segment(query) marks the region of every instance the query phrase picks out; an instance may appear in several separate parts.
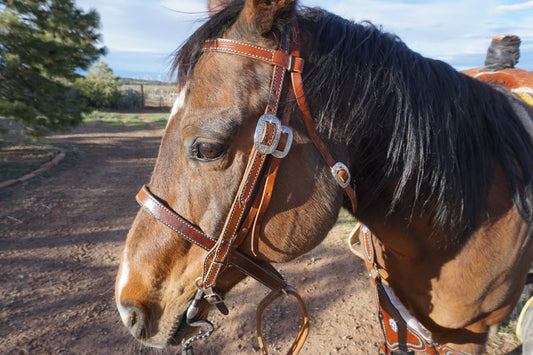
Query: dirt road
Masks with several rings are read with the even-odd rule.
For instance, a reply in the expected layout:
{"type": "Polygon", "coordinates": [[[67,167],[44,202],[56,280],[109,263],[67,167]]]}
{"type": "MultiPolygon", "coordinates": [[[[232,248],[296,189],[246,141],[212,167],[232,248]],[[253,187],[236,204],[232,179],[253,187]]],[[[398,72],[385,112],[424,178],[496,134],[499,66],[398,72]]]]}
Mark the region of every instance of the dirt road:
{"type": "MultiPolygon", "coordinates": [[[[113,287],[124,239],[138,209],[134,196],[142,184],[147,182],[155,160],[162,131],[158,127],[128,128],[90,122],[68,134],[53,136],[54,141],[71,144],[82,152],[76,159],[66,158],[67,169],[53,171],[51,176],[15,186],[8,193],[0,194],[0,354],[152,354],[152,350],[143,349],[127,333],[114,306],[113,287]]],[[[302,354],[377,354],[381,340],[368,278],[363,263],[350,254],[344,240],[352,225],[346,218],[341,219],[323,244],[309,254],[280,268],[290,282],[299,289],[308,307],[311,320],[310,334],[302,354]]],[[[210,319],[215,323],[216,331],[208,341],[199,341],[195,347],[196,354],[258,354],[258,344],[255,335],[255,307],[268,290],[253,280],[247,279],[226,296],[230,314],[226,317],[213,313],[210,319]]],[[[296,333],[299,319],[294,305],[286,300],[274,304],[265,319],[267,339],[273,354],[285,353],[296,333]]],[[[160,353],[173,354],[180,349],[175,347],[160,353]]]]}

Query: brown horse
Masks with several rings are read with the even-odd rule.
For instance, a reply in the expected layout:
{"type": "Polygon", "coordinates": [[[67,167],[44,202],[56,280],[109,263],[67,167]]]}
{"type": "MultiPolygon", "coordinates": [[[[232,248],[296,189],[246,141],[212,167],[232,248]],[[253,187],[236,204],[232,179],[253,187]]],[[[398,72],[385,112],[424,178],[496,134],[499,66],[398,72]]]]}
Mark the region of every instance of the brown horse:
{"type": "Polygon", "coordinates": [[[153,348],[177,344],[195,331],[192,323],[207,318],[209,304],[201,297],[206,291],[224,311],[219,298],[248,274],[258,278],[255,265],[275,279],[273,289],[289,291],[284,282],[266,263],[290,261],[314,248],[325,238],[343,205],[354,210],[355,216],[373,232],[374,275],[386,285],[436,344],[460,352],[481,353],[490,326],[504,320],[518,300],[533,258],[532,232],[533,198],[532,111],[508,91],[495,88],[459,73],[446,64],[420,56],[407,48],[398,38],[367,23],[355,24],[319,9],[296,9],[296,0],[210,1],[211,18],[177,51],[175,62],[180,92],[169,119],[151,181],[139,196],[142,206],[128,235],[116,284],[116,301],[123,321],[135,338],[153,348]],[[272,151],[257,152],[269,144],[289,153],[275,165],[267,162],[272,151]],[[282,125],[257,120],[265,111],[283,114],[282,125]],[[254,174],[256,162],[265,160],[268,175],[254,174]],[[282,82],[285,69],[291,72],[295,92],[282,82]],[[268,190],[270,172],[277,176],[274,190],[268,190]],[[255,196],[249,204],[240,202],[247,191],[255,196]],[[270,53],[268,49],[277,50],[269,60],[257,53],[270,53]],[[275,141],[268,138],[286,125],[275,141]],[[298,86],[298,77],[303,75],[303,87],[298,86]],[[355,190],[359,208],[350,192],[355,190]],[[268,209],[261,207],[266,195],[268,209]],[[281,88],[273,90],[281,77],[281,88]],[[290,48],[292,56],[283,56],[290,48]]]}

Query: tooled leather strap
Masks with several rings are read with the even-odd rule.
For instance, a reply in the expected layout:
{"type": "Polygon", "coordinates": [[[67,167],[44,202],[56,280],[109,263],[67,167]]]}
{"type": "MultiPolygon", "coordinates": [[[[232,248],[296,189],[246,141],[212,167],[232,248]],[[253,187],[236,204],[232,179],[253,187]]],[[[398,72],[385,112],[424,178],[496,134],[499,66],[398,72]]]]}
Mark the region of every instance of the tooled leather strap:
{"type": "MultiPolygon", "coordinates": [[[[253,203],[253,196],[256,187],[260,181],[260,175],[266,160],[267,156],[256,151],[254,147],[243,179],[220,236],[215,245],[210,251],[205,261],[203,283],[204,287],[214,287],[218,276],[226,267],[228,263],[228,257],[235,241],[239,233],[240,227],[246,217],[246,213],[251,203],[253,203]]],[[[271,146],[275,131],[275,127],[268,127],[264,143],[271,146]]]]}
{"type": "Polygon", "coordinates": [[[337,176],[342,183],[341,187],[350,200],[352,205],[352,209],[354,213],[357,211],[357,199],[355,191],[351,184],[349,171],[347,170],[345,166],[338,165],[339,163],[333,158],[324,142],[323,142],[315,128],[307,101],[306,101],[301,73],[293,72],[292,75],[293,88],[296,95],[297,101],[303,116],[305,125],[311,140],[320,152],[323,158],[330,168],[333,174],[337,176]]]}
{"type": "MultiPolygon", "coordinates": [[[[251,245],[251,251],[254,256],[258,256],[258,248],[259,234],[263,220],[271,200],[272,195],[281,159],[274,156],[272,156],[269,163],[267,171],[265,175],[265,180],[262,186],[262,190],[256,201],[258,201],[256,214],[253,218],[253,225],[250,233],[251,245]]],[[[281,121],[282,125],[287,126],[289,122],[292,110],[293,104],[291,97],[293,97],[292,92],[289,92],[289,99],[281,121]]],[[[286,136],[282,136],[280,143],[280,149],[284,149],[286,142],[286,136]]]]}
{"type": "Polygon", "coordinates": [[[286,52],[271,49],[244,42],[220,38],[218,39],[208,40],[204,43],[203,50],[227,53],[246,57],[284,68],[286,70],[293,72],[302,72],[304,63],[302,58],[293,56],[293,55],[286,52]]]}
{"type": "MultiPolygon", "coordinates": [[[[254,197],[262,176],[267,159],[269,154],[259,152],[254,144],[252,149],[247,167],[236,196],[227,218],[221,234],[215,245],[207,255],[204,266],[203,285],[207,288],[215,286],[218,276],[228,265],[228,258],[235,242],[239,236],[242,224],[246,219],[251,207],[254,203],[254,197]]],[[[284,52],[276,51],[237,41],[221,39],[206,41],[203,50],[221,52],[232,54],[242,55],[260,60],[270,64],[274,65],[270,94],[269,103],[265,111],[266,115],[276,115],[285,77],[286,67],[293,67],[293,63],[300,62],[293,59],[291,55],[287,54],[288,48],[288,34],[282,34],[281,47],[284,52]]],[[[261,144],[267,146],[278,145],[273,138],[282,133],[276,131],[280,128],[271,122],[265,121],[266,131],[263,136],[261,144]]]]}

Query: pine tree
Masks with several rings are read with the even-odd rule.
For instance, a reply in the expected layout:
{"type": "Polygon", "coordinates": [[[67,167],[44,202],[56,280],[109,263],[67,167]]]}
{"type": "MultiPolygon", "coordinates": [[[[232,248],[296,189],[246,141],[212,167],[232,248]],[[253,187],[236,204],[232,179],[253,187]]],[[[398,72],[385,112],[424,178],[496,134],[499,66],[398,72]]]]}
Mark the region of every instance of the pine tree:
{"type": "Polygon", "coordinates": [[[87,97],[91,106],[97,108],[116,108],[121,97],[120,84],[118,77],[115,76],[107,64],[101,61],[90,68],[89,72],[85,78],[78,78],[75,83],[76,87],[80,90],[83,95],[87,97]]]}
{"type": "Polygon", "coordinates": [[[100,35],[97,31],[99,27],[99,17],[95,10],[85,13],[76,7],[73,0],[3,0],[0,4],[0,117],[11,118],[22,124],[25,128],[28,134],[36,136],[44,134],[48,130],[60,130],[77,125],[82,121],[82,112],[86,110],[83,98],[72,84],[79,76],[78,72],[87,69],[100,55],[105,54],[105,48],[99,45],[100,35]]]}

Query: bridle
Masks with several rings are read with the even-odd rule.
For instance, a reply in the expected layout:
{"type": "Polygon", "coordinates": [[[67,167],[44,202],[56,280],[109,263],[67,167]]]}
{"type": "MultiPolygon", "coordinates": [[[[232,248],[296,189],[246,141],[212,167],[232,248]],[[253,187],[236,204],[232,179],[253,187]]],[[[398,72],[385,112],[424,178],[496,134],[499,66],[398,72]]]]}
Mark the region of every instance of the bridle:
{"type": "Polygon", "coordinates": [[[254,142],[243,178],[219,238],[211,237],[172,210],[170,206],[150,192],[148,186],[143,186],[137,196],[137,201],[157,219],[186,240],[208,251],[204,264],[203,276],[196,281],[197,293],[187,310],[186,319],[188,325],[195,327],[205,326],[208,330],[186,340],[182,343],[184,353],[192,354],[191,342],[209,336],[213,330],[212,324],[205,320],[197,320],[198,304],[202,298],[214,305],[224,314],[229,313],[223,298],[216,290],[216,284],[219,276],[230,267],[235,268],[257,280],[273,291],[260,303],[257,310],[256,319],[259,343],[264,355],[268,352],[261,333],[261,317],[268,305],[283,294],[295,297],[301,307],[302,323],[299,333],[288,353],[298,353],[304,344],[308,332],[309,322],[305,305],[299,294],[271,264],[257,259],[257,247],[261,223],[269,204],[281,159],[287,155],[290,150],[292,142],[292,131],[288,126],[294,101],[298,104],[309,136],[330,168],[334,179],[350,199],[355,213],[357,206],[357,200],[348,167],[334,159],[316,131],[304,93],[302,76],[304,61],[300,56],[300,37],[297,21],[295,17],[282,33],[279,51],[244,42],[226,39],[206,40],[201,51],[238,55],[269,64],[274,67],[272,77],[269,102],[264,114],[259,118],[254,135],[254,142]],[[292,92],[289,88],[287,104],[281,120],[276,117],[287,71],[291,74],[292,92]],[[250,234],[252,256],[245,255],[237,249],[250,234]]]}

